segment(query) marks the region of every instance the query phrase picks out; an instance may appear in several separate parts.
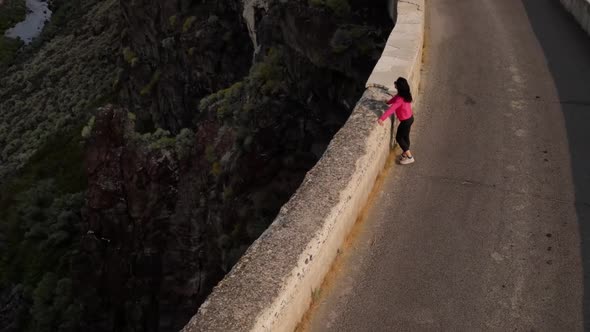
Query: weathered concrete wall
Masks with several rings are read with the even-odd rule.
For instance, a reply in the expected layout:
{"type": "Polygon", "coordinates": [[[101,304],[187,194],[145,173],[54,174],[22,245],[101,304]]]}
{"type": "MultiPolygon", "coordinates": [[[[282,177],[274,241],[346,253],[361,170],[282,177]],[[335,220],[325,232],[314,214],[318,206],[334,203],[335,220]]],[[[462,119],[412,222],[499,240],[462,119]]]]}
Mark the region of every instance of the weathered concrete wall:
{"type": "Polygon", "coordinates": [[[228,275],[220,282],[183,331],[292,331],[311,304],[313,291],[319,288],[335,257],[366,203],[377,176],[382,169],[389,154],[390,126],[377,126],[377,116],[386,108],[384,103],[389,97],[382,87],[392,87],[395,79],[400,76],[407,77],[415,90],[419,86],[419,80],[424,24],[424,0],[412,0],[399,3],[397,25],[390,37],[383,55],[367,84],[367,89],[344,127],[337,133],[323,156],[317,164],[307,175],[300,187],[287,204],[283,206],[276,220],[248,250],[228,275]]]}
{"type": "Polygon", "coordinates": [[[585,31],[590,35],[590,0],[560,0],[560,1],[567,11],[571,13],[576,19],[580,24],[585,31]]]}
{"type": "Polygon", "coordinates": [[[375,67],[366,84],[366,88],[373,87],[385,87],[390,90],[395,91],[393,82],[400,76],[407,78],[411,85],[413,91],[418,91],[418,87],[421,65],[423,41],[424,17],[424,0],[408,0],[398,3],[398,17],[395,28],[389,37],[382,55],[375,67]]]}

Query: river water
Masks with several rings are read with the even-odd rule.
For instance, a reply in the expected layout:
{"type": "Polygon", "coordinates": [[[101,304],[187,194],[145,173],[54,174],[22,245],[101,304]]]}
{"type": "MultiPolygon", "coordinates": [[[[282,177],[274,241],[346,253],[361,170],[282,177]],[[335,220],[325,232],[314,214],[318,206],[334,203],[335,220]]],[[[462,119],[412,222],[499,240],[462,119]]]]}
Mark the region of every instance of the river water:
{"type": "Polygon", "coordinates": [[[48,2],[40,0],[26,0],[26,4],[28,12],[24,21],[20,22],[10,29],[6,30],[5,36],[12,38],[20,38],[26,44],[31,43],[33,39],[40,34],[45,24],[50,18],[52,13],[48,6],[48,2]]]}

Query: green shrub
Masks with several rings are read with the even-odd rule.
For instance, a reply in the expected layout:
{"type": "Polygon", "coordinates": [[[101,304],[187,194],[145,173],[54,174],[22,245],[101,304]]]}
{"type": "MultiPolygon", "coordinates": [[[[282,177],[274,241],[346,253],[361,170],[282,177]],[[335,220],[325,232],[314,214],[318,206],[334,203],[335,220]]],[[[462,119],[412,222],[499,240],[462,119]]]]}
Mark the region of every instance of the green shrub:
{"type": "Polygon", "coordinates": [[[215,149],[214,146],[210,145],[206,147],[205,152],[205,158],[209,163],[213,163],[217,158],[215,153],[215,149]]]}
{"type": "Polygon", "coordinates": [[[254,65],[250,73],[249,78],[253,84],[259,85],[260,91],[265,95],[278,94],[282,92],[286,92],[287,88],[284,80],[286,76],[284,64],[282,62],[282,50],[273,48],[272,47],[264,60],[254,65]]]}
{"type": "Polygon", "coordinates": [[[144,86],[140,92],[140,95],[144,96],[150,94],[157,83],[159,82],[161,74],[161,71],[158,69],[152,76],[152,77],[149,83],[145,86],[144,86]]]}
{"type": "Polygon", "coordinates": [[[230,185],[226,186],[224,186],[223,193],[223,200],[225,201],[229,200],[234,196],[234,192],[232,186],[230,185]]]}
{"type": "Polygon", "coordinates": [[[164,38],[161,42],[162,47],[169,49],[174,49],[175,43],[174,37],[166,37],[168,38],[164,38]]]}
{"type": "Polygon", "coordinates": [[[183,128],[177,136],[176,139],[175,149],[179,159],[182,160],[188,158],[194,146],[195,142],[195,137],[194,132],[187,128],[183,128]]]}
{"type": "Polygon", "coordinates": [[[211,169],[211,174],[216,177],[218,177],[222,172],[222,168],[220,162],[214,162],[211,169]]]}
{"type": "Polygon", "coordinates": [[[169,131],[161,129],[162,128],[157,128],[156,131],[150,134],[146,134],[148,138],[149,142],[149,148],[157,150],[162,149],[166,149],[175,146],[175,137],[172,137],[169,131]]]}
{"type": "Polygon", "coordinates": [[[95,122],[95,118],[96,117],[92,116],[89,121],[87,125],[82,129],[81,136],[86,139],[88,139],[90,136],[95,122]]]}
{"type": "Polygon", "coordinates": [[[184,33],[188,32],[190,28],[191,28],[193,24],[196,20],[196,17],[194,16],[190,16],[185,20],[183,25],[182,32],[184,33]]]}
{"type": "Polygon", "coordinates": [[[168,17],[168,22],[171,28],[172,26],[172,28],[176,27],[177,22],[178,20],[177,21],[177,16],[175,15],[168,17]]]}
{"type": "Polygon", "coordinates": [[[130,49],[129,47],[126,47],[122,49],[124,60],[133,67],[137,64],[138,60],[138,58],[135,52],[130,49]]]}

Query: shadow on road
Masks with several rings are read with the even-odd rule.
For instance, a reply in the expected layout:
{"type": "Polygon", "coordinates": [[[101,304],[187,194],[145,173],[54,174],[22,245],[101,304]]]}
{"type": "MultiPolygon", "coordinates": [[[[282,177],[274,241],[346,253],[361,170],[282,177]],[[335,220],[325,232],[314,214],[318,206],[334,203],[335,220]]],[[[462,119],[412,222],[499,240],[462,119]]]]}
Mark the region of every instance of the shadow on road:
{"type": "Polygon", "coordinates": [[[542,48],[558,92],[567,132],[571,160],[573,181],[575,186],[575,206],[577,214],[581,239],[581,250],[584,274],[584,295],[583,300],[584,330],[590,331],[590,39],[570,14],[566,12],[557,0],[522,0],[534,32],[542,48]]]}

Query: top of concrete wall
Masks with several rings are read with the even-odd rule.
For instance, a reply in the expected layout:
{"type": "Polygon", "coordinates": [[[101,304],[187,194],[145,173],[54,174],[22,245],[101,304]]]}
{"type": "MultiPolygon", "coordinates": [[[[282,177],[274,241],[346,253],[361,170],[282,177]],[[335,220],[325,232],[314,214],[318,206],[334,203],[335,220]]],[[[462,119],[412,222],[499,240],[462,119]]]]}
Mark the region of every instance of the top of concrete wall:
{"type": "MultiPolygon", "coordinates": [[[[415,58],[422,55],[420,50],[423,46],[424,0],[406,0],[398,2],[398,16],[395,28],[390,35],[387,42],[382,55],[375,67],[366,84],[366,87],[383,87],[395,92],[394,81],[400,76],[412,81],[412,76],[415,71],[415,66],[419,66],[421,59],[415,58]]],[[[411,87],[416,90],[417,86],[411,87]]]]}

